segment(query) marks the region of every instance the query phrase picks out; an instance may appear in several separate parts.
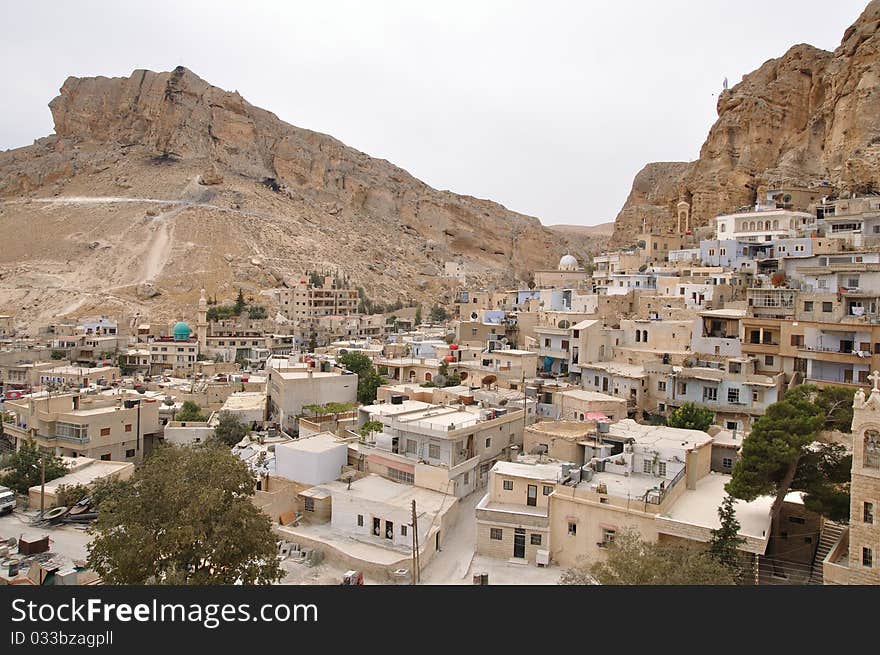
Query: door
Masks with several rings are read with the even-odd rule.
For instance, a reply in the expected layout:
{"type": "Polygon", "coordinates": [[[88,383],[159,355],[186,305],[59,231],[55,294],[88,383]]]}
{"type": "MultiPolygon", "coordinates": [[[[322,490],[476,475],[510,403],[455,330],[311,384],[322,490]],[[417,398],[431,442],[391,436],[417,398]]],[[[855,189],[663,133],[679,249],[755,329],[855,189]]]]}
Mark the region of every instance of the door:
{"type": "Polygon", "coordinates": [[[394,524],[390,521],[385,521],[385,538],[393,540],[394,534],[393,529],[394,531],[394,524]]]}
{"type": "Polygon", "coordinates": [[[528,485],[527,490],[527,506],[537,506],[537,485],[528,485]]]}
{"type": "Polygon", "coordinates": [[[375,517],[373,519],[373,535],[376,536],[381,536],[380,519],[375,517]]]}
{"type": "Polygon", "coordinates": [[[513,554],[514,558],[525,558],[525,528],[516,528],[514,535],[514,550],[513,554]]]}
{"type": "Polygon", "coordinates": [[[603,392],[607,392],[609,387],[608,378],[603,378],[602,381],[602,390],[603,392]]]}
{"type": "Polygon", "coordinates": [[[843,381],[846,383],[852,383],[853,381],[853,369],[845,369],[843,372],[843,381]]]}

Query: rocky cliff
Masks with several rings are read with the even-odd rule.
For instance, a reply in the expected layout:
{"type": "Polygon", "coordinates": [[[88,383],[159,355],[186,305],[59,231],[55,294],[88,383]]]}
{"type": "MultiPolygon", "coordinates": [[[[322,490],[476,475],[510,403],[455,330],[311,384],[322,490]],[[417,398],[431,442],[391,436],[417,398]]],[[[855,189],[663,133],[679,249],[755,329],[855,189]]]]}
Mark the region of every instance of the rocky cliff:
{"type": "Polygon", "coordinates": [[[432,303],[450,299],[453,281],[441,276],[444,261],[464,260],[475,273],[474,284],[514,284],[535,269],[554,265],[566,250],[586,257],[590,239],[553,233],[534,218],[510,211],[496,203],[433,189],[387,161],[372,158],[331,137],[287,124],[268,111],[250,105],[237,93],[216,88],[181,66],[171,72],[136,71],[130,78],[69,78],[50,105],[56,133],[29,146],[0,154],[0,222],[6,234],[15,234],[11,248],[0,249],[0,308],[35,317],[78,311],[136,311],[173,317],[190,306],[202,285],[220,298],[233,295],[239,286],[251,291],[281,285],[311,269],[330,270],[363,287],[371,301],[432,303]]]}
{"type": "Polygon", "coordinates": [[[839,189],[853,191],[880,190],[880,0],[873,0],[854,24],[845,32],[840,46],[832,53],[804,44],[794,46],[780,58],[769,60],[731,89],[721,93],[717,105],[718,117],[701,149],[699,160],[689,163],[651,163],[636,176],[632,192],[616,220],[614,244],[632,241],[632,234],[641,230],[643,218],[651,225],[662,228],[674,226],[674,206],[681,198],[691,202],[694,225],[706,225],[713,216],[755,203],[758,187],[779,184],[807,185],[827,181],[839,189]]]}

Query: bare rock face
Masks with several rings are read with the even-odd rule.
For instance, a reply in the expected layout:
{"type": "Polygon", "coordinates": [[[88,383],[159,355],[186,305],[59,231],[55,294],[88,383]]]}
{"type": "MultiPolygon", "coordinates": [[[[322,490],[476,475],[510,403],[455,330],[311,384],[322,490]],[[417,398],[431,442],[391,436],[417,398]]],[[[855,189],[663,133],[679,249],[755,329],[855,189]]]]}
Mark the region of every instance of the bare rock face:
{"type": "Polygon", "coordinates": [[[854,24],[845,33],[840,46],[832,53],[805,44],[795,45],[781,57],[768,61],[718,98],[718,117],[701,149],[700,158],[692,163],[650,164],[636,177],[632,192],[616,220],[614,243],[623,245],[647,218],[648,225],[667,227],[674,225],[675,205],[681,198],[690,202],[694,226],[706,225],[715,215],[755,203],[758,186],[781,184],[805,185],[826,181],[844,190],[863,191],[880,187],[880,0],[873,0],[854,24]]]}
{"type": "Polygon", "coordinates": [[[137,286],[136,292],[138,299],[146,300],[154,297],[160,294],[159,292],[152,283],[142,283],[137,286]]]}
{"type": "MultiPolygon", "coordinates": [[[[493,202],[433,189],[387,161],[372,158],[330,137],[286,124],[269,112],[249,104],[237,93],[215,88],[184,67],[168,72],[136,71],[130,78],[68,78],[51,104],[56,133],[24,148],[0,153],[0,203],[29,196],[40,201],[51,195],[54,203],[6,204],[4,227],[31,235],[21,240],[14,262],[0,249],[0,270],[20,261],[48,271],[64,270],[62,282],[98,298],[106,288],[134,289],[141,283],[156,282],[164,292],[149,305],[152,315],[165,311],[172,317],[195,302],[191,294],[175,291],[197,281],[214,295],[252,274],[229,264],[257,260],[278,268],[276,277],[298,279],[306,270],[327,270],[344,275],[373,301],[392,302],[398,299],[433,304],[442,289],[441,262],[461,259],[493,284],[522,284],[533,269],[553,267],[566,250],[584,259],[594,245],[590,239],[573,234],[559,235],[543,227],[537,219],[513,212],[493,202]],[[99,218],[112,247],[102,252],[103,261],[84,259],[67,249],[66,233],[90,232],[99,218]],[[37,221],[52,222],[54,232],[30,230],[37,221]]],[[[144,293],[106,295],[114,310],[140,311],[144,293]]],[[[24,288],[6,297],[0,289],[0,305],[18,303],[31,292],[24,288]]],[[[78,306],[96,312],[100,305],[78,306]]]]}

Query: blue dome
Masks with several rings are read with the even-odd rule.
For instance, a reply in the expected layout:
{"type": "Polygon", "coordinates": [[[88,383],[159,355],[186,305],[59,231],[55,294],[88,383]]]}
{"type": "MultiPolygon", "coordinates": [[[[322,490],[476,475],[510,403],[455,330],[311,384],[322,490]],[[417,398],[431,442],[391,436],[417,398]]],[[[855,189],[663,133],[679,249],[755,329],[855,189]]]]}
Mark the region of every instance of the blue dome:
{"type": "Polygon", "coordinates": [[[185,341],[189,340],[191,333],[191,329],[186,323],[181,321],[174,325],[173,330],[173,337],[175,341],[185,341]]]}

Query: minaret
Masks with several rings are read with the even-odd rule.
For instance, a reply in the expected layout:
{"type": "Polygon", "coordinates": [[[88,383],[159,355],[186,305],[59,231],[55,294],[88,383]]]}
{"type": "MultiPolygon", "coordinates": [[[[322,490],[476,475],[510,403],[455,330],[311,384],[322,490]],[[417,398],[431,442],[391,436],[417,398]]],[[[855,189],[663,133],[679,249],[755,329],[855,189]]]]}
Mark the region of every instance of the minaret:
{"type": "Polygon", "coordinates": [[[206,292],[204,288],[201,288],[200,297],[198,303],[198,318],[196,327],[196,331],[199,344],[201,350],[205,349],[207,345],[207,332],[208,328],[207,313],[207,305],[206,292]]]}

